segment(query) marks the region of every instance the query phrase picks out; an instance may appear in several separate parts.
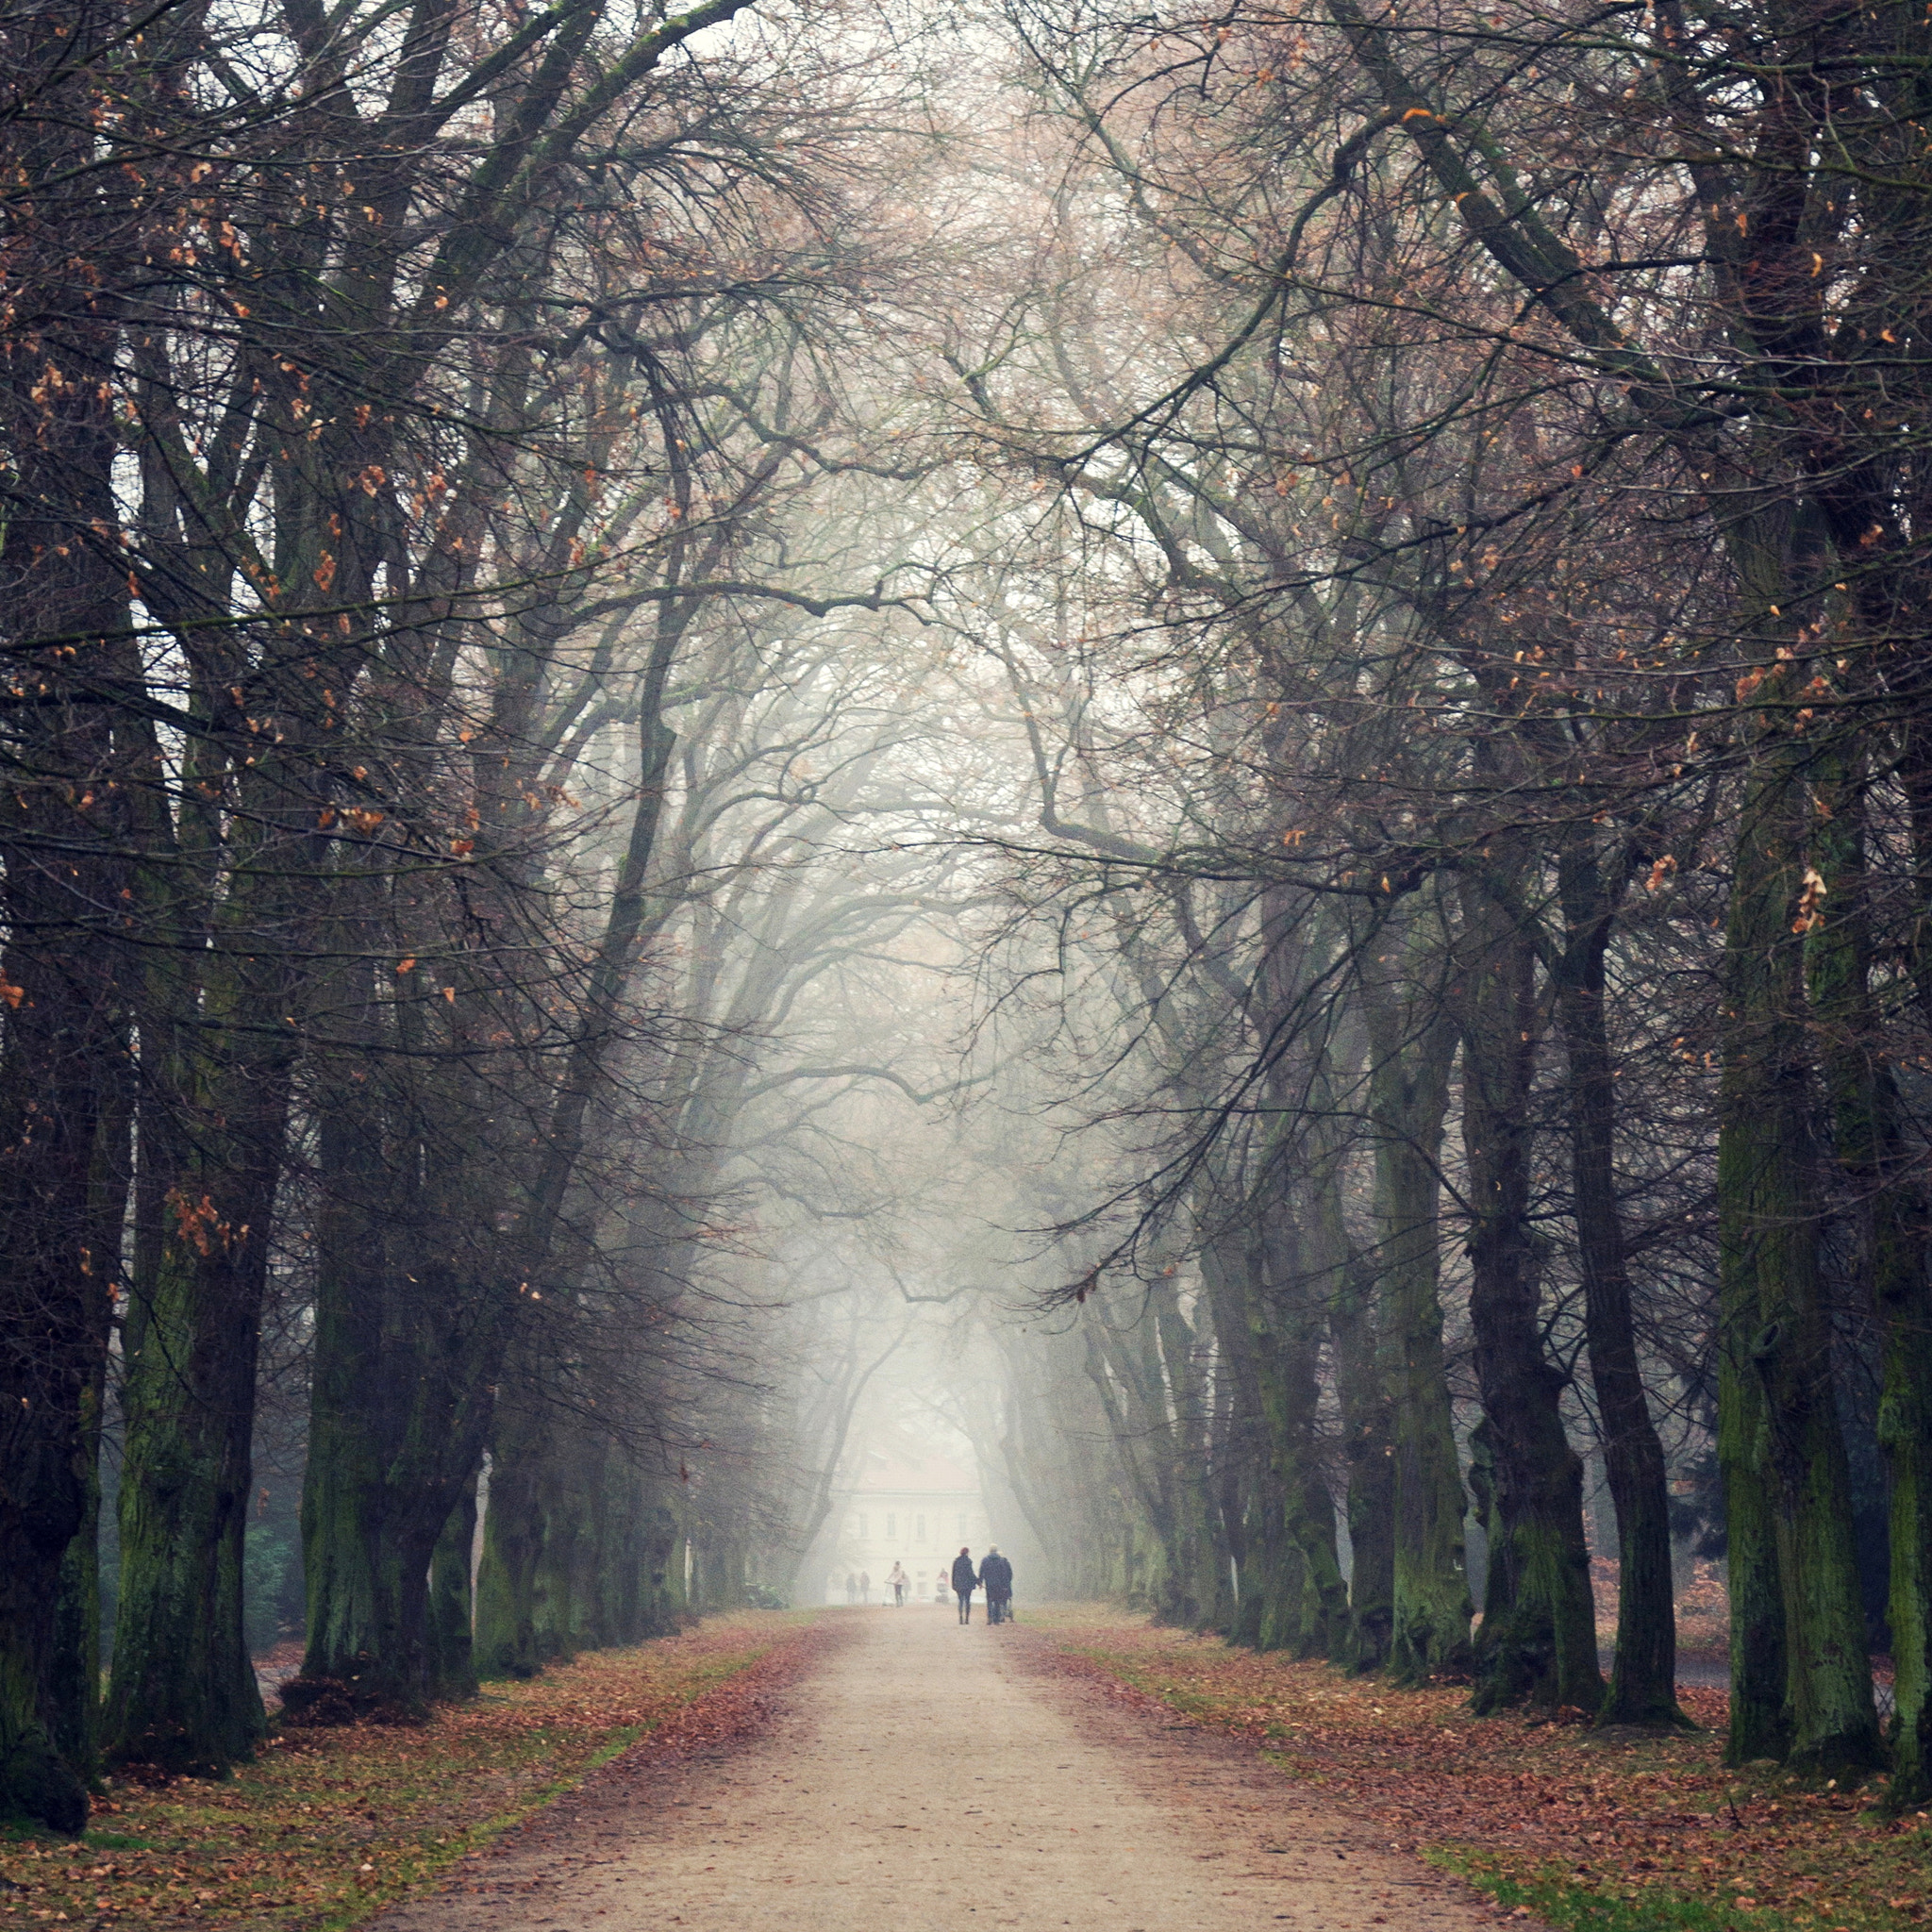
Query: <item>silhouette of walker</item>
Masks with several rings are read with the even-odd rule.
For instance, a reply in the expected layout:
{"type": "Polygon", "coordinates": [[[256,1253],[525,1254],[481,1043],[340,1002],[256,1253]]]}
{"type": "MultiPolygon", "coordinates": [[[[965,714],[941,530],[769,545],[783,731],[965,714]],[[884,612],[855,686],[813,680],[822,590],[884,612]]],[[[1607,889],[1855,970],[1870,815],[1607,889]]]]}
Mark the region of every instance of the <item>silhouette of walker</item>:
{"type": "Polygon", "coordinates": [[[969,1624],[973,1591],[979,1581],[968,1549],[963,1546],[951,1567],[951,1583],[958,1604],[958,1621],[962,1625],[969,1624]]]}
{"type": "Polygon", "coordinates": [[[980,1580],[986,1591],[989,1624],[997,1624],[1011,1620],[1012,1564],[992,1545],[980,1564],[980,1580]]]}

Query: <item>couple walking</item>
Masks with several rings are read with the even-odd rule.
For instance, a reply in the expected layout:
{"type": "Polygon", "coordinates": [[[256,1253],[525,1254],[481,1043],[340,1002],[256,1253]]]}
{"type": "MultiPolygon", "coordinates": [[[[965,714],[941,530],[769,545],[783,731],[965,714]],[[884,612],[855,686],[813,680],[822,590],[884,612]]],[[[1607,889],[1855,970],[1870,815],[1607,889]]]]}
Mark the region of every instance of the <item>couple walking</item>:
{"type": "Polygon", "coordinates": [[[990,1548],[976,1574],[968,1548],[962,1547],[951,1569],[951,1583],[958,1599],[959,1624],[969,1624],[972,1594],[975,1585],[986,1589],[989,1624],[997,1624],[1010,1618],[1013,1571],[1010,1562],[994,1548],[990,1548]]]}

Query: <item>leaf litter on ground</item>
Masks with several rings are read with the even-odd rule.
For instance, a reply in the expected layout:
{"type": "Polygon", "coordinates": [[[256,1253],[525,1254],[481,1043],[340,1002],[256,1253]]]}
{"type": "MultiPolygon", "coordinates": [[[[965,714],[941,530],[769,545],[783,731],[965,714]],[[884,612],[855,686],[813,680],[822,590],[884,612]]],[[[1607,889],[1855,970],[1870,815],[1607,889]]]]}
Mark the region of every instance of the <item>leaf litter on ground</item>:
{"type": "Polygon", "coordinates": [[[1679,1702],[1702,1730],[1674,1736],[1592,1728],[1580,1713],[1472,1715],[1465,1684],[1401,1690],[1385,1681],[1153,1625],[1146,1618],[1084,1606],[1035,1614],[1029,1624],[1056,1648],[1059,1667],[1084,1674],[1115,1695],[1232,1733],[1255,1744],[1288,1775],[1383,1824],[1390,1842],[1460,1874],[1497,1901],[1500,1911],[1590,1932],[1905,1932],[1932,1916],[1932,1826],[1924,1813],[1885,1814],[1879,1790],[1810,1789],[1768,1764],[1729,1771],[1721,1762],[1726,1692],[1684,1686],[1679,1702]]]}
{"type": "Polygon", "coordinates": [[[330,1932],[358,1924],[384,1905],[434,1887],[453,1865],[619,1755],[690,1751],[744,1733],[763,1716],[763,1693],[807,1666],[826,1639],[825,1624],[804,1612],[748,1611],[712,1618],[688,1632],[620,1650],[587,1653],[523,1683],[491,1683],[476,1701],[438,1708],[423,1724],[289,1729],[272,1735],[257,1761],[226,1780],[109,1781],[79,1841],[27,1835],[0,1840],[0,1927],[148,1928],[198,1927],[219,1932],[330,1932]]]}

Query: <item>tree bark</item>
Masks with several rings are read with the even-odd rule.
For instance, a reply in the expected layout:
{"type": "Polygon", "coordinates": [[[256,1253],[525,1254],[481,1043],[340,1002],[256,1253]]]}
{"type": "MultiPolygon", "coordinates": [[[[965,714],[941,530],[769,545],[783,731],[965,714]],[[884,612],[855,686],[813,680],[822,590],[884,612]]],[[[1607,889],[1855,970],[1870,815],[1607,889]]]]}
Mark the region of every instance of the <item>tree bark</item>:
{"type": "Polygon", "coordinates": [[[473,1697],[478,1688],[474,1657],[472,1565],[477,1515],[476,1484],[474,1478],[466,1483],[438,1539],[431,1562],[428,1588],[428,1695],[437,1700],[455,1701],[473,1697]]]}
{"type": "Polygon", "coordinates": [[[1164,1382],[1166,1438],[1178,1535],[1174,1567],[1183,1587],[1175,1613],[1192,1628],[1225,1633],[1231,1620],[1228,1569],[1219,1533],[1220,1516],[1214,1495],[1207,1376],[1202,1359],[1202,1338],[1181,1309],[1176,1278],[1165,1272],[1149,1285],[1149,1311],[1153,1318],[1151,1339],[1158,1342],[1158,1368],[1164,1382]]]}
{"type": "Polygon", "coordinates": [[[1348,1476],[1346,1510],[1352,1557],[1349,1584],[1349,1625],[1341,1661],[1361,1672],[1380,1669],[1389,1659],[1393,1628],[1395,1471],[1391,1405],[1376,1327],[1374,1299],[1364,1267],[1355,1264],[1339,1286],[1330,1314],[1330,1331],[1348,1476]]]}
{"type": "Polygon", "coordinates": [[[491,1476],[475,1595],[475,1663],[481,1680],[532,1677],[544,1662],[538,1628],[539,1565],[545,1530],[542,1421],[523,1402],[498,1404],[491,1447],[491,1476]]]}
{"type": "Polygon", "coordinates": [[[1350,1607],[1337,1555],[1334,1507],[1318,1452],[1316,1431],[1324,1307],[1335,1288],[1334,1272],[1319,1238],[1321,1216],[1307,1194],[1322,1185],[1332,1163],[1316,1159],[1298,1189],[1288,1187],[1285,1156],[1278,1153],[1262,1176],[1256,1210],[1258,1241],[1249,1315],[1270,1449],[1269,1470],[1285,1543],[1294,1554],[1294,1601],[1281,1605],[1277,1630],[1264,1630],[1263,1648],[1288,1648],[1304,1657],[1337,1656],[1346,1648],[1350,1607]]]}
{"type": "Polygon", "coordinates": [[[1565,920],[1564,943],[1557,962],[1555,1009],[1568,1061],[1572,1181],[1589,1353],[1607,1480],[1616,1512],[1620,1568],[1618,1632],[1610,1682],[1598,1715],[1602,1724],[1688,1726],[1675,1696],[1675,1625],[1665,1457],[1646,1398],[1632,1321],[1630,1283],[1615,1174],[1615,1072],[1605,1014],[1605,960],[1614,916],[1597,863],[1593,828],[1585,825],[1570,833],[1558,857],[1558,893],[1565,920]]]}
{"type": "MultiPolygon", "coordinates": [[[[1462,1534],[1465,1500],[1459,1474],[1442,1346],[1439,1276],[1440,1153],[1456,1041],[1454,1025],[1424,992],[1399,999],[1391,974],[1365,968],[1361,979],[1370,1054],[1370,1106],[1374,1142],[1377,1285],[1384,1380],[1391,1392],[1393,1488],[1390,1668],[1404,1682],[1468,1673],[1474,1664],[1462,1534]]],[[[1396,948],[1402,941],[1385,933],[1373,942],[1396,948]]]]}
{"type": "MultiPolygon", "coordinates": [[[[311,1723],[421,1713],[441,1679],[444,1650],[432,1628],[430,1567],[479,1466],[516,1301],[492,1238],[485,1175],[503,1174],[459,1060],[443,1068],[413,1039],[416,1054],[383,1055],[373,974],[361,962],[333,986],[344,1049],[320,1084],[318,1254],[309,1441],[302,1507],[308,1626],[302,1672],[282,1690],[285,1711],[311,1723]]],[[[337,951],[349,959],[383,945],[380,932],[348,917],[337,951]]],[[[466,1657],[455,1665],[458,1694],[472,1677],[466,1657]]],[[[357,881],[344,889],[353,901],[374,885],[357,881]]]]}
{"type": "Polygon", "coordinates": [[[1903,1130],[1903,1104],[1873,997],[1865,826],[1869,800],[1862,760],[1838,746],[1814,773],[1819,825],[1811,835],[1817,868],[1825,888],[1806,941],[1807,976],[1821,1040],[1837,1162],[1848,1185],[1882,1343],[1878,1432],[1890,1481],[1889,1618],[1895,1672],[1890,1805],[1921,1807],[1932,1794],[1932,1284],[1928,1276],[1928,1204],[1912,1148],[1903,1130]]]}
{"type": "Polygon", "coordinates": [[[1274,1488],[1267,1477],[1267,1446],[1254,1338],[1248,1323],[1247,1266],[1249,1246],[1243,1227],[1201,1226],[1209,1213],[1220,1223],[1229,1210],[1217,1199],[1209,1208],[1197,1213],[1201,1273],[1221,1357],[1219,1401],[1221,1475],[1220,1515],[1240,1584],[1229,1632],[1230,1641],[1259,1648],[1282,1530],[1274,1488]]]}
{"type": "Polygon", "coordinates": [[[125,565],[118,560],[111,377],[120,319],[113,281],[75,270],[108,250],[114,202],[93,176],[94,49],[123,25],[111,8],[16,13],[0,32],[14,108],[3,142],[9,186],[7,327],[0,348],[0,630],[9,672],[0,701],[0,874],[7,943],[0,969],[0,1814],[74,1832],[85,1823],[96,1685],[83,1674],[91,1640],[90,1565],[75,1542],[94,1522],[99,1406],[119,1249],[118,1214],[101,1213],[102,1146],[112,1132],[125,1069],[125,957],[119,949],[129,804],[125,725],[98,697],[125,679],[133,660],[125,565]]]}
{"type": "Polygon", "coordinates": [[[1722,995],[1724,1059],[1719,1159],[1722,1369],[1720,1442],[1732,1555],[1733,1761],[1777,1755],[1797,1767],[1833,1774],[1860,1774],[1882,1761],[1857,1573],[1846,1455],[1838,1415],[1819,1250],[1822,1204],[1812,1119],[1814,1101],[1802,985],[1802,920],[1806,804],[1800,759],[1782,724],[1770,724],[1755,755],[1740,815],[1722,995]]]}
{"type": "Polygon", "coordinates": [[[195,1150],[176,1173],[162,1206],[170,1219],[157,1273],[133,1284],[124,1334],[125,1447],[119,1504],[122,1575],[107,1724],[108,1757],[213,1776],[252,1755],[266,1721],[242,1632],[242,1554],[249,1495],[258,1334],[289,1098],[289,1054],[243,1067],[214,1089],[198,1115],[195,1150]]]}
{"type": "Polygon", "coordinates": [[[1596,1711],[1603,1700],[1582,1504],[1582,1463],[1566,1439],[1559,1408],[1564,1379],[1542,1349],[1537,1262],[1528,1220],[1537,1010],[1533,944],[1484,887],[1471,883],[1463,891],[1466,963],[1459,989],[1463,1043],[1463,1138],[1470,1203],[1471,1314],[1491,1477],[1488,1588],[1476,1641],[1478,1713],[1524,1702],[1596,1711]]]}

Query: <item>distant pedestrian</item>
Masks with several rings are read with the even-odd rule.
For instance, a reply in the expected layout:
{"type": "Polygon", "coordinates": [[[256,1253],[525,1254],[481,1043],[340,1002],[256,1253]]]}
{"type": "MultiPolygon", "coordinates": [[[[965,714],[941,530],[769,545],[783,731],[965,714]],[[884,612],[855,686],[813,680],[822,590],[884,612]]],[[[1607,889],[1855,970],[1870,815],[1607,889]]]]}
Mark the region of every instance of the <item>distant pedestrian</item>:
{"type": "Polygon", "coordinates": [[[896,1559],[886,1580],[892,1591],[894,1607],[903,1607],[906,1589],[908,1579],[900,1563],[896,1559]]]}
{"type": "Polygon", "coordinates": [[[962,1547],[951,1567],[951,1583],[958,1604],[958,1621],[962,1625],[970,1624],[970,1610],[973,1591],[978,1581],[968,1547],[962,1547]]]}
{"type": "Polygon", "coordinates": [[[871,1579],[868,1573],[861,1572],[858,1579],[861,1604],[869,1607],[870,1601],[871,1579]]]}
{"type": "Polygon", "coordinates": [[[845,1597],[848,1605],[855,1605],[858,1601],[858,1589],[857,1574],[849,1572],[845,1583],[845,1597]]]}
{"type": "Polygon", "coordinates": [[[1012,1591],[1012,1565],[993,1546],[990,1548],[980,1566],[980,1579],[987,1595],[988,1620],[991,1624],[997,1624],[1009,1620],[1012,1591]]]}

